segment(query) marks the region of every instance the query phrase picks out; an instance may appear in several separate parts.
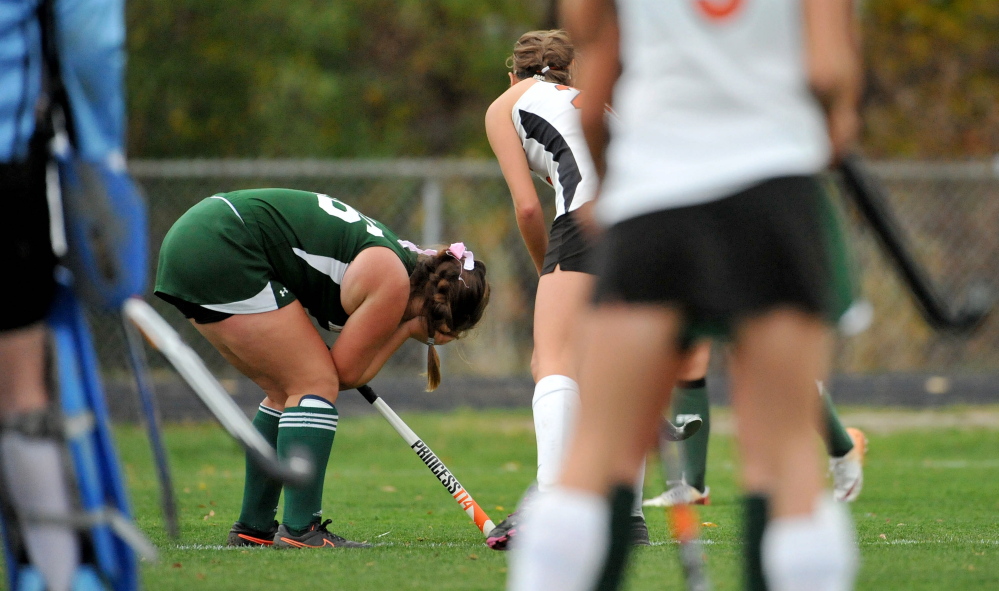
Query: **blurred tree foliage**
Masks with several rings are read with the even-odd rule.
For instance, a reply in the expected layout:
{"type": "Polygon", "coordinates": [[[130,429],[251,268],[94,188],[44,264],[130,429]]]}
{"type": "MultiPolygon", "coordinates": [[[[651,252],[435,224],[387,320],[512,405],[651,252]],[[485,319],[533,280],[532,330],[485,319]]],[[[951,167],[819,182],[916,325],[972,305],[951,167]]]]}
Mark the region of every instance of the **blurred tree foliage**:
{"type": "MultiPolygon", "coordinates": [[[[134,157],[307,157],[490,156],[482,121],[486,107],[507,85],[504,62],[521,32],[553,24],[553,2],[549,0],[223,0],[128,0],[130,154],[134,157]]],[[[871,155],[926,157],[983,156],[999,150],[999,0],[868,0],[864,9],[865,54],[868,72],[865,145],[871,155]]]]}
{"type": "Polygon", "coordinates": [[[878,156],[900,156],[926,158],[981,157],[999,153],[999,0],[867,0],[864,9],[864,32],[865,60],[868,73],[864,115],[866,128],[864,143],[868,153],[878,156]]]}
{"type": "Polygon", "coordinates": [[[327,157],[482,154],[487,149],[482,124],[485,108],[508,84],[503,63],[518,35],[545,22],[549,3],[537,0],[240,0],[131,0],[127,3],[129,64],[130,155],[139,157],[246,156],[277,157],[327,157]]]}

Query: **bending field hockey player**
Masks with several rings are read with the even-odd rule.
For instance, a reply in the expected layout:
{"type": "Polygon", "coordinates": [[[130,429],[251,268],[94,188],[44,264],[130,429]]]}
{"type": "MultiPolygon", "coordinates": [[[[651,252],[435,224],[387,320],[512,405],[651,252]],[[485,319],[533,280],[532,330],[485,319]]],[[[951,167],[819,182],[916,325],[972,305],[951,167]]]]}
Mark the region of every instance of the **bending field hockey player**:
{"type": "Polygon", "coordinates": [[[263,389],[266,395],[252,423],[282,458],[297,447],[308,451],[315,465],[314,477],[301,486],[284,486],[284,506],[280,524],[275,518],[283,484],[267,475],[248,457],[241,512],[226,541],[231,546],[272,546],[282,548],[360,548],[370,544],[349,540],[328,530],[331,519],[323,520],[323,481],[339,419],[335,403],[340,390],[365,385],[408,338],[429,344],[427,360],[428,390],[437,388],[441,375],[435,347],[460,337],[477,325],[490,298],[485,266],[461,242],[438,250],[422,249],[399,238],[383,224],[324,194],[283,189],[256,189],[213,195],[193,206],[169,230],[161,247],[155,294],[178,308],[229,362],[263,389]],[[328,348],[308,318],[309,314],[324,328],[339,333],[334,344],[328,348]]]}

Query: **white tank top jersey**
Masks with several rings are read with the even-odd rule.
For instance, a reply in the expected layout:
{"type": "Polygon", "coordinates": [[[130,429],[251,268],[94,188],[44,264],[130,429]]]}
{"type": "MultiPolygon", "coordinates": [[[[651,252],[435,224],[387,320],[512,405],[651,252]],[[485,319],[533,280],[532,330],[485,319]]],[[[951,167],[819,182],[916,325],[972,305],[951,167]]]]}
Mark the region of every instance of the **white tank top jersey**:
{"type": "Polygon", "coordinates": [[[599,219],[608,224],[659,210],[704,203],[730,195],[771,177],[817,173],[828,165],[831,153],[822,110],[809,90],[803,41],[803,18],[798,0],[618,0],[623,71],[612,97],[617,118],[610,123],[612,139],[607,152],[608,171],[598,207],[599,219]]]}
{"type": "Polygon", "coordinates": [[[538,176],[554,188],[556,195],[556,219],[568,211],[573,211],[594,197],[597,184],[597,177],[588,148],[583,135],[579,110],[573,103],[580,91],[572,87],[539,81],[531,86],[514,105],[512,112],[512,120],[523,145],[530,168],[538,176]]]}

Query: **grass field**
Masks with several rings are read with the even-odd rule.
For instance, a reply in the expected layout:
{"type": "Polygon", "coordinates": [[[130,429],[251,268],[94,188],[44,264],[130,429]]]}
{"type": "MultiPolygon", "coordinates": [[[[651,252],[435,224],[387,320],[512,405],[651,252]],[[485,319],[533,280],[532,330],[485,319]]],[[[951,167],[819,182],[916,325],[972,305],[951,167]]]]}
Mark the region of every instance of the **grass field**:
{"type": "MultiPolygon", "coordinates": [[[[182,539],[171,542],[163,532],[153,467],[143,432],[136,427],[119,427],[117,435],[139,525],[161,550],[159,563],[143,565],[144,587],[151,590],[312,588],[380,590],[395,589],[503,589],[506,573],[506,555],[489,550],[474,526],[401,439],[379,416],[342,417],[326,480],[325,513],[334,520],[331,530],[352,539],[377,543],[371,550],[295,551],[227,549],[221,545],[238,513],[242,487],[242,454],[216,425],[173,425],[166,432],[180,508],[182,539]]],[[[864,427],[871,439],[864,492],[852,507],[864,560],[857,588],[875,590],[999,589],[999,407],[925,412],[843,411],[845,422],[864,427]]],[[[408,423],[439,455],[496,522],[506,516],[533,475],[533,429],[529,410],[404,415],[408,423]]],[[[701,511],[710,570],[716,589],[740,589],[739,497],[734,480],[733,444],[726,412],[717,411],[708,474],[713,503],[701,511]]],[[[681,589],[682,583],[674,546],[668,542],[661,509],[646,513],[654,546],[635,551],[625,589],[681,589]]],[[[661,471],[650,463],[646,484],[647,496],[661,492],[661,471]]]]}

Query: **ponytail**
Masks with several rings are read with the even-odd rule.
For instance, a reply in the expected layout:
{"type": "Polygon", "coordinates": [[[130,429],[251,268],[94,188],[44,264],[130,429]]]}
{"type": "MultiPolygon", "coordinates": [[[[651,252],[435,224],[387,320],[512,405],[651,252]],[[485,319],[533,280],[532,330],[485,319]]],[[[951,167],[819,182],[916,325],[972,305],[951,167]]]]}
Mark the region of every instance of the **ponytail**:
{"type": "Polygon", "coordinates": [[[477,324],[481,318],[489,299],[490,289],[485,277],[486,268],[483,262],[474,259],[461,242],[431,254],[421,253],[418,258],[416,268],[410,277],[410,299],[419,298],[422,302],[422,308],[419,313],[423,318],[429,335],[427,361],[427,391],[434,391],[441,382],[440,361],[433,338],[438,333],[451,337],[458,338],[477,324]]]}
{"type": "Polygon", "coordinates": [[[429,392],[436,390],[440,384],[441,380],[440,360],[432,338],[428,341],[427,370],[427,384],[426,391],[429,392]]]}

